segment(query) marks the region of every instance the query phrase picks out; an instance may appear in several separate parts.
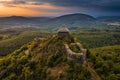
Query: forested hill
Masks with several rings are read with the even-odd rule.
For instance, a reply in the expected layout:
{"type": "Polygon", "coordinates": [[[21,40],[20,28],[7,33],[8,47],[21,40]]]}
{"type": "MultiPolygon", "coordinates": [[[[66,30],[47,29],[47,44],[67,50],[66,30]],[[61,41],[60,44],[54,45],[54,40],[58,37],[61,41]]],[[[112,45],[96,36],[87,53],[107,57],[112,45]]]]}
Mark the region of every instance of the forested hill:
{"type": "MultiPolygon", "coordinates": [[[[72,79],[79,80],[100,80],[100,78],[94,70],[93,68],[86,66],[88,65],[87,63],[83,64],[68,59],[66,53],[67,53],[64,45],[65,43],[69,45],[71,43],[76,42],[76,40],[72,37],[63,37],[55,36],[51,36],[46,38],[39,38],[34,40],[36,41],[32,41],[27,44],[23,46],[19,49],[15,51],[9,55],[0,59],[0,80],[74,80],[72,79]]],[[[75,49],[76,50],[74,47],[73,50],[75,49]]],[[[79,61],[79,58],[78,59],[79,61]]]]}

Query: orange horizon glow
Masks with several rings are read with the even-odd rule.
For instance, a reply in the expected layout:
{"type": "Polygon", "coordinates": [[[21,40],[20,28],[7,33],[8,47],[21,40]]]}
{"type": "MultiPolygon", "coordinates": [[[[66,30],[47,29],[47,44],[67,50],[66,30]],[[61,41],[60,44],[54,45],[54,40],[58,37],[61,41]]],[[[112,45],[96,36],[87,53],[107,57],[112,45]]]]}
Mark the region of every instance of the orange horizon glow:
{"type": "MultiPolygon", "coordinates": [[[[65,8],[61,7],[57,7],[53,5],[47,3],[45,4],[37,5],[33,5],[30,3],[22,5],[24,4],[13,5],[15,4],[11,5],[7,4],[1,4],[0,2],[0,16],[14,16],[12,15],[17,16],[45,16],[46,15],[51,16],[59,14],[59,12],[51,12],[53,11],[50,12],[49,10],[59,10],[57,9],[65,10],[65,8]]],[[[9,1],[11,0],[7,0],[9,1]]]]}

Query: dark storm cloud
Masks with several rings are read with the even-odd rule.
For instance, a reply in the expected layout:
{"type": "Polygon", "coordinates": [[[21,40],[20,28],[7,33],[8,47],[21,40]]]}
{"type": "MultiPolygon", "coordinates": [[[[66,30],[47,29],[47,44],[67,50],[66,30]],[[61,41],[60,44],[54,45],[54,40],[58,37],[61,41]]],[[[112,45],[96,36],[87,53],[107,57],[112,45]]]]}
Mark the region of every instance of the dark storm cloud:
{"type": "Polygon", "coordinates": [[[16,4],[25,4],[36,5],[40,5],[44,4],[40,2],[35,0],[14,0],[9,3],[16,4]]]}
{"type": "Polygon", "coordinates": [[[33,1],[40,2],[54,4],[52,5],[67,7],[73,7],[78,8],[78,9],[82,7],[83,8],[85,8],[89,10],[90,9],[96,10],[99,11],[114,12],[120,12],[120,0],[30,0],[33,1]]]}
{"type": "Polygon", "coordinates": [[[120,0],[12,0],[11,2],[7,2],[12,5],[23,4],[39,5],[41,5],[47,3],[51,4],[52,5],[64,7],[74,8],[79,11],[82,9],[80,8],[82,8],[88,11],[105,12],[120,13],[120,0]]]}
{"type": "Polygon", "coordinates": [[[120,12],[120,0],[115,0],[117,1],[112,1],[109,3],[102,6],[101,9],[105,10],[106,11],[116,12],[120,12]]]}

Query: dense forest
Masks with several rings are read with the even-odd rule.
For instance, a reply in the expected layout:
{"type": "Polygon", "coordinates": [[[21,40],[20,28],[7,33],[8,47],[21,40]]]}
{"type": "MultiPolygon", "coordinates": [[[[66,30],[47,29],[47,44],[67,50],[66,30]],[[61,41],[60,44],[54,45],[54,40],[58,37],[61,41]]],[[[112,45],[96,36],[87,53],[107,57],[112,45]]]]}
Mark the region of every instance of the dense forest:
{"type": "Polygon", "coordinates": [[[91,64],[94,68],[98,74],[99,74],[102,79],[103,80],[119,80],[120,78],[120,45],[115,45],[117,46],[112,46],[102,47],[98,48],[90,49],[91,54],[88,56],[89,61],[93,63],[91,64]]]}

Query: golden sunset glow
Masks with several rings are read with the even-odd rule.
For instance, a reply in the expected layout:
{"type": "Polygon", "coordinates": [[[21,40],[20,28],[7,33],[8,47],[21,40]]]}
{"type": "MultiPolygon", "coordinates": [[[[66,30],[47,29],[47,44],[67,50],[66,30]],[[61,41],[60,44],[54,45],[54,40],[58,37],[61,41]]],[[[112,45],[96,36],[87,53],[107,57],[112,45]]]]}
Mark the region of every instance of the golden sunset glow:
{"type": "Polygon", "coordinates": [[[16,15],[23,16],[27,16],[25,15],[30,16],[55,16],[67,14],[78,13],[82,13],[89,14],[94,16],[103,15],[101,16],[106,15],[108,15],[106,16],[111,15],[111,16],[114,15],[120,15],[120,4],[119,6],[120,0],[96,0],[93,2],[89,0],[84,0],[86,1],[82,0],[0,0],[0,16],[8,16],[13,15],[18,16],[16,15]]]}
{"type": "Polygon", "coordinates": [[[0,6],[0,10],[2,10],[4,8],[1,4],[0,6]]]}
{"type": "MultiPolygon", "coordinates": [[[[34,2],[29,2],[25,4],[12,4],[4,3],[0,3],[0,16],[11,16],[15,15],[22,16],[38,16],[51,15],[55,15],[60,13],[58,12],[52,12],[52,9],[54,11],[59,9],[60,10],[65,10],[67,9],[63,7],[59,7],[49,4],[50,3],[38,4],[36,6],[34,2]]],[[[5,0],[8,1],[13,1],[11,0],[5,0]]]]}
{"type": "Polygon", "coordinates": [[[25,16],[29,15],[27,16],[33,15],[37,15],[41,13],[39,12],[30,10],[18,8],[10,8],[4,7],[6,8],[2,8],[0,11],[1,12],[0,14],[1,16],[5,16],[9,15],[7,16],[14,15],[27,15],[25,16]]]}

